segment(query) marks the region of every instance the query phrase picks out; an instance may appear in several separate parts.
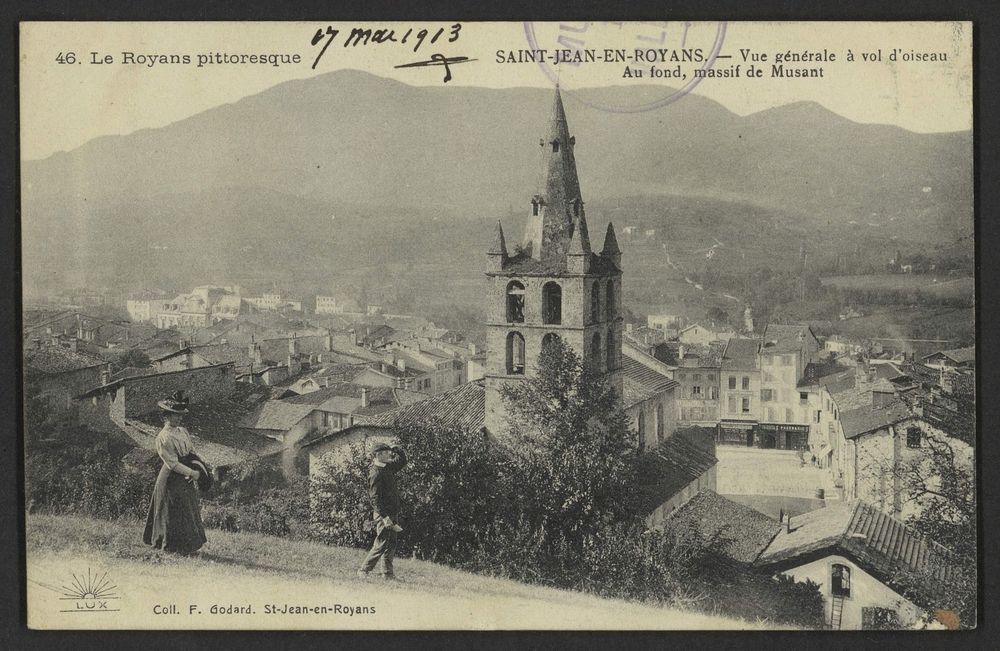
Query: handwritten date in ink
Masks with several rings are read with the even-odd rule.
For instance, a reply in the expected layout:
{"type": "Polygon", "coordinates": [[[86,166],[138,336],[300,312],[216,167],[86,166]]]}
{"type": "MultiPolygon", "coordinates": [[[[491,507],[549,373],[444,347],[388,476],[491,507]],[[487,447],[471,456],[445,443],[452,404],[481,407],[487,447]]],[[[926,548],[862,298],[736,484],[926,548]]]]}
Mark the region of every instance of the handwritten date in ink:
{"type": "MultiPolygon", "coordinates": [[[[462,27],[461,23],[456,23],[447,28],[441,27],[436,30],[409,28],[404,31],[400,30],[384,28],[373,29],[361,27],[354,27],[343,41],[342,48],[395,43],[402,45],[413,45],[413,52],[418,52],[425,43],[434,44],[444,37],[448,37],[446,42],[454,42],[458,40],[462,27]]],[[[311,39],[311,43],[313,47],[323,44],[312,65],[313,70],[342,31],[328,26],[324,29],[317,29],[311,39]]]]}

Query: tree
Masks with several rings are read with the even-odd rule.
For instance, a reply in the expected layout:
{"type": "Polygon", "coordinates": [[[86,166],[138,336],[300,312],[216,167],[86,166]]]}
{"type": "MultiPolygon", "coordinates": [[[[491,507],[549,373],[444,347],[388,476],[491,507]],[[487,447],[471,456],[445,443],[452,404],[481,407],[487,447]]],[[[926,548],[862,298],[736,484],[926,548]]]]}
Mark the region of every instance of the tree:
{"type": "Polygon", "coordinates": [[[128,367],[139,368],[147,368],[151,366],[151,360],[145,352],[139,349],[130,349],[120,352],[112,359],[111,364],[112,370],[116,372],[128,367]]]}
{"type": "MultiPolygon", "coordinates": [[[[407,452],[408,464],[399,472],[398,481],[403,507],[404,534],[400,539],[400,553],[456,564],[468,562],[481,548],[480,539],[490,533],[500,511],[509,510],[509,504],[500,504],[506,494],[499,488],[499,470],[504,464],[497,459],[498,449],[488,441],[485,434],[443,424],[433,419],[398,425],[394,431],[398,443],[407,452]]],[[[314,536],[327,543],[363,547],[371,544],[373,534],[368,530],[373,511],[368,494],[368,476],[371,460],[363,444],[354,444],[339,462],[330,464],[324,473],[317,475],[310,488],[311,517],[314,536]]]]}
{"type": "Polygon", "coordinates": [[[923,438],[925,454],[922,458],[897,466],[894,472],[903,485],[907,500],[921,505],[919,512],[907,519],[907,524],[949,550],[939,553],[929,566],[920,572],[905,578],[904,585],[909,584],[914,591],[918,585],[935,585],[939,588],[933,596],[935,608],[958,612],[962,626],[975,626],[978,587],[976,561],[977,555],[977,506],[973,448],[959,439],[925,431],[923,438]],[[947,570],[942,570],[941,564],[947,565],[947,570]]]}
{"type": "Polygon", "coordinates": [[[636,453],[631,444],[632,434],[619,397],[597,369],[583,363],[575,351],[557,336],[540,354],[537,375],[506,387],[501,392],[508,411],[510,432],[503,442],[513,459],[506,488],[514,491],[522,513],[532,527],[543,532],[552,540],[561,540],[578,549],[584,538],[612,524],[634,521],[636,516],[629,507],[637,478],[636,453]]]}

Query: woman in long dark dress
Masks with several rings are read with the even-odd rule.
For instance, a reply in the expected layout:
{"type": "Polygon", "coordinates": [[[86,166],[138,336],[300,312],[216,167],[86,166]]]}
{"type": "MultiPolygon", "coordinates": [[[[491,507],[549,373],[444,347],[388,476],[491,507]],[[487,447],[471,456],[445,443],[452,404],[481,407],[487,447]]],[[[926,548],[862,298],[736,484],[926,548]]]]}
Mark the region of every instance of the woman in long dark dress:
{"type": "Polygon", "coordinates": [[[156,450],[163,462],[155,483],[146,523],[143,539],[145,543],[168,552],[191,554],[201,548],[207,540],[201,518],[197,485],[205,468],[195,454],[190,434],[180,424],[187,411],[187,400],[179,393],[173,397],[159,402],[165,424],[155,441],[156,450]]]}

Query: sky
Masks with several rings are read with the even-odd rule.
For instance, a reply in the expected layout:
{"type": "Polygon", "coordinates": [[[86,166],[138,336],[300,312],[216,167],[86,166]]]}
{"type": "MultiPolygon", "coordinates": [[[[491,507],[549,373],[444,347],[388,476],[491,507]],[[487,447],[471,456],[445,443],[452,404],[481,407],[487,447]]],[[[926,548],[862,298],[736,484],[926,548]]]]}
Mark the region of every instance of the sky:
{"type": "MultiPolygon", "coordinates": [[[[20,24],[21,160],[39,159],[78,147],[93,138],[164,126],[222,104],[230,103],[292,79],[300,79],[341,69],[358,69],[413,85],[442,85],[443,73],[441,66],[394,67],[401,64],[425,61],[435,54],[473,59],[450,67],[452,84],[491,87],[551,87],[556,77],[567,95],[575,88],[622,85],[622,109],[637,110],[628,87],[646,83],[665,86],[663,97],[683,101],[676,87],[714,100],[741,116],[793,102],[812,101],[856,122],[890,124],[918,132],[960,131],[972,128],[972,28],[970,23],[816,23],[764,22],[692,23],[462,23],[453,41],[452,23],[109,23],[51,22],[20,24]],[[705,63],[681,63],[689,79],[649,78],[650,66],[673,71],[677,63],[593,61],[577,65],[498,62],[499,54],[545,48],[551,57],[556,49],[636,52],[673,51],[682,48],[722,55],[711,66],[719,72],[740,64],[740,77],[692,79],[693,71],[705,63]],[[297,54],[302,62],[285,65],[219,64],[197,66],[198,54],[297,54]],[[823,78],[777,78],[770,75],[777,53],[835,55],[834,61],[784,63],[785,68],[823,68],[823,78]],[[411,29],[408,43],[392,42],[344,47],[345,39],[353,27],[393,29],[398,42],[411,29]],[[141,55],[188,55],[192,64],[124,63],[125,52],[141,55]],[[329,27],[339,32],[313,69],[324,40],[312,45],[313,34],[329,27]],[[765,76],[748,79],[744,55],[768,58],[756,63],[765,76]],[[892,52],[946,60],[890,60],[892,52]],[[625,68],[644,70],[644,78],[622,78],[625,68]],[[421,29],[428,32],[416,53],[412,47],[421,29]],[[439,29],[445,30],[435,44],[428,42],[439,29]],[[845,61],[849,49],[857,60],[845,61]],[[861,53],[874,55],[866,62],[861,53]]],[[[670,111],[670,103],[664,101],[651,110],[670,111]]]]}

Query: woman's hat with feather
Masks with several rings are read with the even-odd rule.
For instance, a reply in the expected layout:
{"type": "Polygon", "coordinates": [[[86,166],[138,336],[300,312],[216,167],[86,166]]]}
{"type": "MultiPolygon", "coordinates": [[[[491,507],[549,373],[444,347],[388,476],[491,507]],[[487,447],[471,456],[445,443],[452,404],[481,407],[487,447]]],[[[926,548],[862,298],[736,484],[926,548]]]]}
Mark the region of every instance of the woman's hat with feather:
{"type": "Polygon", "coordinates": [[[183,395],[183,391],[178,391],[168,398],[160,401],[159,400],[158,405],[162,410],[174,413],[184,414],[188,413],[188,399],[183,395]]]}

